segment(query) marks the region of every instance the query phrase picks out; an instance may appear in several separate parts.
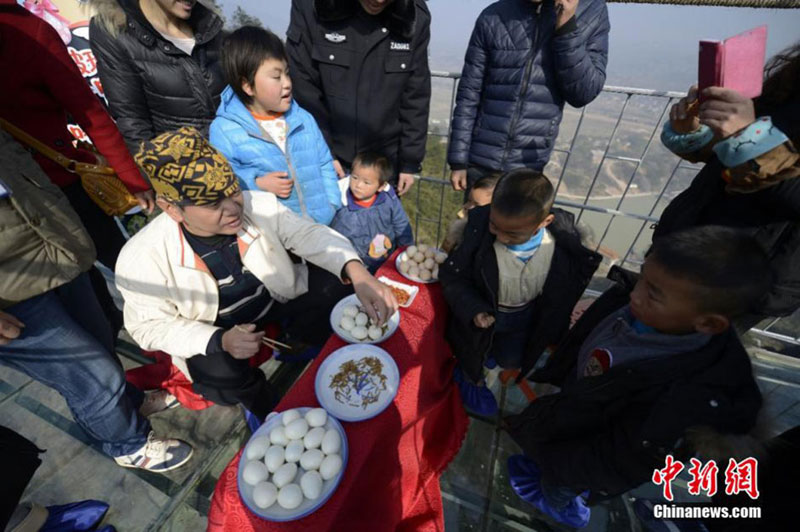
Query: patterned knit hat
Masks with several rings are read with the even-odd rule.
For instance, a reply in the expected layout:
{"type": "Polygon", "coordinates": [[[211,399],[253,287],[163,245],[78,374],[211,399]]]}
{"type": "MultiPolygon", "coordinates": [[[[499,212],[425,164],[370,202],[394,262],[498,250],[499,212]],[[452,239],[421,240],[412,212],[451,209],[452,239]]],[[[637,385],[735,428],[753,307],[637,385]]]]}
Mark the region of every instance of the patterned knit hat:
{"type": "Polygon", "coordinates": [[[157,195],[172,203],[180,205],[206,205],[215,203],[240,191],[240,185],[228,162],[195,128],[185,127],[175,131],[163,133],[151,140],[142,142],[140,149],[135,158],[140,167],[145,171],[157,195]]]}

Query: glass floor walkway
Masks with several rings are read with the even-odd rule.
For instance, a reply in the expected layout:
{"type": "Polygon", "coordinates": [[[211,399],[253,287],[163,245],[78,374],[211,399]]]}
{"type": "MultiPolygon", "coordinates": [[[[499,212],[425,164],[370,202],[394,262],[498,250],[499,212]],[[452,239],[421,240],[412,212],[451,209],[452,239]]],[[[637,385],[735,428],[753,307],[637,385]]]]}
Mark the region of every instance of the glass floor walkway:
{"type": "MultiPolygon", "coordinates": [[[[112,506],[104,521],[122,531],[204,531],[211,497],[218,475],[246,440],[248,432],[239,408],[218,406],[194,412],[176,409],[155,414],[151,419],[157,432],[185,439],[195,445],[195,455],[187,466],[163,475],[120,468],[88,442],[87,436],[73,421],[64,401],[57,393],[13,370],[0,366],[0,423],[20,432],[47,451],[42,457],[43,462],[26,491],[23,499],[46,505],[91,498],[104,500],[112,506]]],[[[546,518],[515,496],[508,483],[505,463],[508,456],[519,452],[506,434],[498,429],[498,419],[473,418],[468,434],[459,454],[442,477],[441,486],[445,512],[445,529],[449,532],[552,531],[567,530],[546,518]]],[[[752,353],[759,384],[765,397],[765,411],[769,420],[768,436],[800,424],[800,361],[756,350],[752,353]]],[[[642,530],[633,514],[631,496],[626,495],[594,507],[589,531],[615,531],[642,530]]],[[[498,380],[493,385],[505,413],[520,411],[528,401],[517,386],[503,387],[498,380]]],[[[262,367],[277,387],[286,390],[303,369],[269,361],[262,367]]],[[[130,367],[137,365],[124,356],[123,362],[130,367]]],[[[655,496],[660,490],[652,486],[648,495],[655,496]]]]}

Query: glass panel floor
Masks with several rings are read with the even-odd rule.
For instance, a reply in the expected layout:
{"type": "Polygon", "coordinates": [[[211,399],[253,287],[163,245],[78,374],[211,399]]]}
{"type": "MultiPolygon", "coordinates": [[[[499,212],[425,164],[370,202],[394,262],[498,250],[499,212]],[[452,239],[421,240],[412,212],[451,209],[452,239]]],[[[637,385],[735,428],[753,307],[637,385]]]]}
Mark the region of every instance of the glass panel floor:
{"type": "MultiPolygon", "coordinates": [[[[191,412],[178,408],[155,414],[151,419],[156,432],[185,439],[195,446],[195,455],[187,466],[163,475],[121,468],[100,452],[74,422],[64,401],[57,393],[13,370],[0,365],[0,422],[26,436],[48,452],[42,455],[43,461],[22,499],[48,505],[90,498],[105,500],[112,506],[104,521],[122,531],[196,531],[205,529],[211,498],[218,476],[249,435],[239,408],[214,406],[206,410],[191,412]]],[[[509,486],[505,464],[508,456],[520,452],[508,436],[498,428],[499,417],[490,419],[473,417],[462,448],[441,479],[446,531],[492,532],[501,531],[559,531],[568,529],[543,516],[516,496],[509,486]]],[[[800,365],[783,357],[757,351],[753,355],[753,363],[764,398],[764,411],[770,422],[767,437],[800,424],[800,365]]],[[[588,531],[616,531],[643,530],[633,514],[632,493],[593,507],[588,531]]],[[[304,368],[269,361],[262,368],[278,389],[285,390],[296,380],[304,368]]],[[[504,387],[496,380],[492,385],[504,413],[517,412],[527,404],[526,396],[515,386],[504,387]]],[[[656,497],[660,489],[649,485],[646,496],[656,497]]],[[[123,356],[124,365],[131,367],[137,365],[123,356]]]]}

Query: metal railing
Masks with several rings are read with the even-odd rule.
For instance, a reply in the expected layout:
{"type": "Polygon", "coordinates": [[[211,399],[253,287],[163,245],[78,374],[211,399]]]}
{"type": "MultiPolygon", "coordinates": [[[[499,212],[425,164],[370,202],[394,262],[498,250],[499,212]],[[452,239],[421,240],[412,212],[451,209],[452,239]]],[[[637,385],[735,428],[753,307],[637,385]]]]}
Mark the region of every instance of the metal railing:
{"type": "MultiPolygon", "coordinates": [[[[700,167],[682,160],[661,146],[659,133],[672,105],[686,93],[611,86],[606,86],[596,101],[581,109],[566,108],[559,136],[545,172],[556,182],[556,204],[575,213],[579,226],[592,246],[604,256],[606,266],[616,264],[630,268],[638,268],[650,239],[652,228],[658,221],[661,211],[671,199],[687,186],[700,167]],[[636,133],[627,137],[638,142],[643,138],[647,141],[639,147],[627,146],[621,139],[626,125],[635,125],[636,133]],[[627,165],[631,170],[627,179],[622,179],[607,168],[609,164],[627,165]],[[613,181],[610,194],[608,185],[603,185],[606,192],[598,201],[600,181],[613,181]],[[594,143],[594,149],[589,149],[592,165],[587,165],[585,143],[594,143]],[[588,128],[588,122],[606,122],[599,135],[597,125],[588,128]],[[628,202],[637,201],[639,209],[626,209],[628,202]],[[591,173],[591,180],[585,184],[585,172],[591,173]],[[655,159],[655,171],[647,171],[655,159]],[[567,122],[576,122],[574,129],[567,122]],[[578,179],[578,186],[570,182],[578,179]]],[[[453,194],[448,178],[449,172],[445,155],[439,177],[424,175],[418,178],[412,216],[416,236],[420,234],[420,224],[435,225],[436,231],[428,236],[438,244],[454,212],[445,212],[446,194],[453,194]],[[437,207],[433,213],[422,211],[423,183],[426,189],[439,186],[437,207]]],[[[432,71],[433,80],[449,80],[448,110],[446,131],[429,129],[428,135],[439,140],[447,153],[459,73],[432,71]]],[[[776,319],[753,331],[760,336],[800,347],[800,335],[775,331],[782,320],[776,319]]],[[[442,96],[434,85],[434,100],[442,101],[442,96]]]]}

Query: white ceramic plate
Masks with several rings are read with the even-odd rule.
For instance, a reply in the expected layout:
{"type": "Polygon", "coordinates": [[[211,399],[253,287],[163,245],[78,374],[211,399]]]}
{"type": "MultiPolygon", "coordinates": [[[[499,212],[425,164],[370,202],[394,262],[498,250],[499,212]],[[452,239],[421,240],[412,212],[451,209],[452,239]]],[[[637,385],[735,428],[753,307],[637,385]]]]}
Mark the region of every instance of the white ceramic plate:
{"type": "Polygon", "coordinates": [[[414,299],[419,291],[419,287],[406,284],[392,280],[384,276],[382,276],[378,278],[378,282],[379,281],[390,286],[393,286],[406,292],[409,294],[409,297],[405,304],[399,305],[402,307],[410,307],[414,299]]]}
{"type": "MultiPolygon", "coordinates": [[[[245,465],[250,461],[246,459],[247,453],[247,448],[254,439],[263,436],[268,436],[272,429],[282,424],[280,414],[267,419],[251,437],[241,456],[238,469],[237,482],[241,499],[252,512],[266,520],[280,522],[297,520],[311,514],[324,504],[335,491],[346,470],[348,458],[348,449],[346,433],[338,420],[329,415],[325,427],[326,431],[333,428],[338,431],[341,438],[341,444],[340,455],[342,459],[342,468],[338,475],[328,480],[324,481],[320,495],[315,501],[304,498],[300,506],[292,510],[288,510],[280,506],[276,501],[273,505],[266,509],[259,508],[255,503],[252,496],[254,487],[243,480],[242,476],[245,465]]],[[[298,472],[294,482],[299,485],[299,480],[305,472],[298,464],[298,472]]],[[[296,409],[303,417],[311,408],[301,407],[296,409]]],[[[268,478],[271,482],[272,475],[268,478]]]]}
{"type": "Polygon", "coordinates": [[[400,321],[400,314],[399,310],[395,312],[385,325],[383,335],[375,341],[368,337],[363,340],[359,340],[353,337],[350,332],[342,328],[340,324],[344,309],[347,305],[354,305],[360,307],[362,306],[355,293],[340,300],[333,309],[330,316],[330,323],[333,331],[344,341],[353,344],[377,344],[383,342],[396,332],[400,321]]]}
{"type": "MultiPolygon", "coordinates": [[[[438,279],[422,280],[421,278],[412,276],[402,272],[400,268],[400,263],[404,261],[407,257],[407,253],[408,252],[404,251],[397,255],[395,262],[395,266],[398,273],[405,278],[414,282],[424,284],[429,284],[438,282],[438,279]]],[[[438,252],[442,252],[442,250],[435,248],[431,248],[438,252]]]]}
{"type": "Polygon", "coordinates": [[[385,409],[395,397],[399,384],[399,371],[395,362],[387,352],[377,346],[357,344],[343,347],[330,354],[318,369],[315,380],[315,393],[320,404],[333,416],[343,421],[361,421],[374,417],[385,409]]]}

